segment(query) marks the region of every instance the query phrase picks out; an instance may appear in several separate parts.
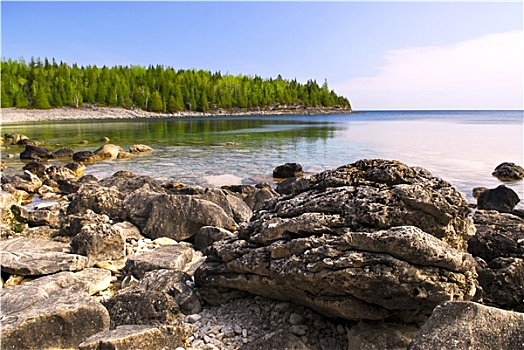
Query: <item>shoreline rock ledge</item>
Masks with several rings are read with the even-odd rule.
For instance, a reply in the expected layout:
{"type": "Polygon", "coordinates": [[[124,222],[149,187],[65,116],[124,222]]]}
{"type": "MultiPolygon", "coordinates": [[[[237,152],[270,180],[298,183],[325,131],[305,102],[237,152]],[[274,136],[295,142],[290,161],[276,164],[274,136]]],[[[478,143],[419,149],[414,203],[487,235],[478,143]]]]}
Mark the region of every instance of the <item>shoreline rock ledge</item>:
{"type": "Polygon", "coordinates": [[[213,305],[218,305],[230,300],[250,294],[289,301],[309,307],[326,316],[354,320],[390,320],[394,322],[423,322],[436,306],[445,301],[475,300],[478,286],[475,260],[467,251],[467,240],[476,233],[467,202],[457,190],[444,180],[434,177],[426,170],[418,167],[410,167],[397,161],[367,159],[286,183],[283,196],[268,200],[249,222],[241,225],[237,237],[224,238],[209,248],[207,260],[195,272],[195,281],[204,300],[213,305]]]}

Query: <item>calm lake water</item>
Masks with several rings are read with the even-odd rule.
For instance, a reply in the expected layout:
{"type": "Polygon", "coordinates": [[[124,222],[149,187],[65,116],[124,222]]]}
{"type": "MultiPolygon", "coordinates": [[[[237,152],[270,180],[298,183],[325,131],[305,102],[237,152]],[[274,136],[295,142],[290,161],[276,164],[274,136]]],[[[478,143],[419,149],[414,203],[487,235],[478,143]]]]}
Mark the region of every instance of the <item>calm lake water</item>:
{"type": "MultiPolygon", "coordinates": [[[[494,188],[502,183],[490,174],[498,164],[507,161],[523,165],[523,111],[372,111],[340,115],[318,116],[270,116],[111,120],[38,122],[2,125],[2,133],[20,132],[32,139],[44,141],[45,145],[52,148],[71,147],[76,151],[97,149],[101,144],[98,140],[104,136],[109,137],[112,143],[126,149],[133,144],[146,144],[156,149],[152,153],[130,159],[105,161],[89,166],[87,172],[101,178],[109,176],[120,170],[129,170],[139,174],[172,179],[186,184],[208,186],[235,182],[249,184],[265,181],[272,183],[271,173],[275,167],[287,162],[299,162],[308,174],[330,169],[365,158],[395,159],[410,165],[423,166],[435,176],[441,177],[453,184],[472,202],[471,189],[480,186],[494,188]],[[87,145],[78,144],[82,140],[89,140],[87,145]]],[[[19,154],[24,148],[13,146],[1,155],[10,168],[18,171],[24,164],[17,158],[5,158],[5,153],[19,154]]],[[[524,182],[520,181],[508,184],[524,201],[524,182]]]]}

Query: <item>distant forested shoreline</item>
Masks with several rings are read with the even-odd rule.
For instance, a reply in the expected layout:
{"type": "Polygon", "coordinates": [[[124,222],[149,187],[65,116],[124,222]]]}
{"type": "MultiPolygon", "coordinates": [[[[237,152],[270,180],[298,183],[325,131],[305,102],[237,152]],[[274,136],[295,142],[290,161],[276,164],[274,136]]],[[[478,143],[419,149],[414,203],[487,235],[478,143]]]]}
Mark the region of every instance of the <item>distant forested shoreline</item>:
{"type": "Polygon", "coordinates": [[[319,107],[351,109],[348,99],[329,89],[326,81],[320,87],[314,79],[302,84],[296,81],[283,79],[280,75],[276,78],[263,79],[258,76],[232,75],[199,70],[177,70],[159,65],[146,67],[138,66],[122,66],[106,67],[70,65],[66,63],[32,58],[28,63],[24,60],[1,59],[1,108],[11,107],[41,109],[59,108],[65,106],[79,108],[84,105],[93,105],[169,113],[188,111],[206,112],[212,110],[217,110],[273,108],[277,106],[302,107],[319,107]]]}

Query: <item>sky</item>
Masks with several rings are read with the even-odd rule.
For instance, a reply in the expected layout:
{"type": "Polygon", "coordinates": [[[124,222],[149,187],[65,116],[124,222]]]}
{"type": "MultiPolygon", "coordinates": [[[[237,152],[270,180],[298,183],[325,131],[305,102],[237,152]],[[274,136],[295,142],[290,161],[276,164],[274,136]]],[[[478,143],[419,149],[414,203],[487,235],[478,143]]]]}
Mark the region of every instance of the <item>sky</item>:
{"type": "Polygon", "coordinates": [[[285,79],[296,79],[303,83],[312,78],[321,84],[327,81],[330,88],[349,99],[354,110],[473,109],[523,109],[524,53],[523,0],[505,2],[468,1],[396,2],[339,1],[335,2],[289,1],[233,2],[127,1],[48,2],[1,1],[1,57],[15,59],[46,58],[70,64],[103,66],[160,65],[177,69],[201,69],[217,72],[274,78],[279,74],[285,79]]]}

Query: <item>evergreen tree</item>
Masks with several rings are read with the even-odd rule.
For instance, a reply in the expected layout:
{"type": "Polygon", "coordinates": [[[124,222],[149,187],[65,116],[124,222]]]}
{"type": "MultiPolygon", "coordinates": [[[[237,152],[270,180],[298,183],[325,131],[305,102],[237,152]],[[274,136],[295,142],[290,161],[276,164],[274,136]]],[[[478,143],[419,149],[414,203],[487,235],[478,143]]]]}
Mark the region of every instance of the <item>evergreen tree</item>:
{"type": "Polygon", "coordinates": [[[151,97],[150,111],[156,112],[160,112],[164,111],[164,105],[161,97],[159,92],[155,90],[152,94],[151,97]]]}

